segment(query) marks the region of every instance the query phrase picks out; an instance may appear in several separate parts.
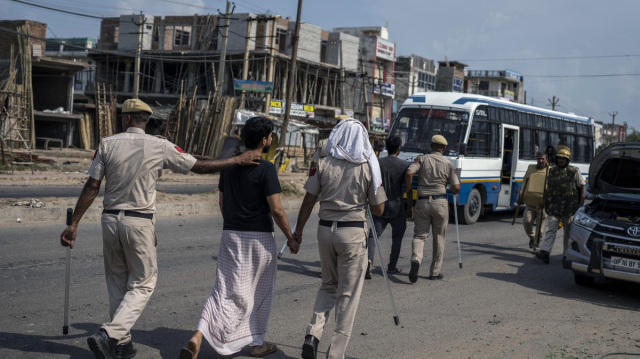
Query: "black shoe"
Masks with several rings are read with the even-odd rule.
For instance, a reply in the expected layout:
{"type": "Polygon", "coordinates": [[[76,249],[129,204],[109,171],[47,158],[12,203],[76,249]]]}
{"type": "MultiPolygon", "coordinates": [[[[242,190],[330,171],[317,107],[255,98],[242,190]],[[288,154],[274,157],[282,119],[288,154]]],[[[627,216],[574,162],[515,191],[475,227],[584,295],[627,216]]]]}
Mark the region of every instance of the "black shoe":
{"type": "Polygon", "coordinates": [[[373,261],[369,260],[365,275],[365,279],[370,280],[368,279],[372,279],[372,262],[373,261]]]}
{"type": "Polygon", "coordinates": [[[114,351],[117,345],[117,340],[109,338],[106,332],[102,329],[87,339],[88,346],[93,353],[96,359],[110,359],[114,358],[114,351]]]}
{"type": "Polygon", "coordinates": [[[409,275],[409,279],[411,283],[416,283],[418,278],[418,273],[420,265],[418,261],[412,261],[411,263],[411,267],[409,275]]]}
{"type": "Polygon", "coordinates": [[[301,355],[303,359],[316,359],[317,357],[317,350],[319,342],[319,341],[315,336],[311,335],[306,335],[304,343],[302,349],[302,353],[301,355]]]}
{"type": "Polygon", "coordinates": [[[534,240],[532,239],[530,239],[529,244],[529,248],[532,249],[534,248],[534,240]]]}
{"type": "Polygon", "coordinates": [[[540,250],[540,251],[535,253],[536,258],[542,261],[543,263],[548,264],[550,263],[550,253],[546,251],[540,250]]]}
{"type": "Polygon", "coordinates": [[[388,274],[398,274],[402,273],[402,270],[401,269],[396,267],[397,268],[391,269],[393,270],[389,269],[387,271],[388,274]]]}
{"type": "Polygon", "coordinates": [[[443,278],[443,274],[440,274],[436,276],[431,275],[427,278],[430,280],[442,280],[443,278]]]}
{"type": "Polygon", "coordinates": [[[137,353],[137,349],[136,349],[131,341],[127,342],[129,343],[121,344],[116,346],[115,351],[114,358],[117,359],[130,359],[135,357],[137,353]]]}

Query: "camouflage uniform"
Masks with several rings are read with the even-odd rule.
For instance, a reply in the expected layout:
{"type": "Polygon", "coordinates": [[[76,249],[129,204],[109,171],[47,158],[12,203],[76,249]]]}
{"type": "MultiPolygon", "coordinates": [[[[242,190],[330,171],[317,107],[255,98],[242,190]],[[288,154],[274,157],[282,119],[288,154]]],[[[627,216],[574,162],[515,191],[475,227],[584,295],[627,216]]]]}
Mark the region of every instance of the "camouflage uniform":
{"type": "Polygon", "coordinates": [[[563,253],[567,250],[569,233],[570,226],[573,220],[573,216],[579,207],[580,203],[580,193],[585,184],[584,180],[578,168],[569,165],[564,168],[557,166],[550,168],[547,183],[547,189],[545,201],[545,211],[548,215],[547,220],[547,229],[541,250],[550,253],[555,242],[556,233],[559,228],[559,223],[563,222],[563,253]]]}

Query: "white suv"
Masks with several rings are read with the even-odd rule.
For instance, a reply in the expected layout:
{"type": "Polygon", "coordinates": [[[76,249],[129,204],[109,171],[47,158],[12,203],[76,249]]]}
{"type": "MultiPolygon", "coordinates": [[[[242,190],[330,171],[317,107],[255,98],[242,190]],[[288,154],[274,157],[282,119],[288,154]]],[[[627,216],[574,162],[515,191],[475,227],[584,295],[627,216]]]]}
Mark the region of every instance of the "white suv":
{"type": "Polygon", "coordinates": [[[580,285],[591,285],[596,277],[611,278],[640,283],[640,142],[612,144],[595,157],[589,169],[589,184],[591,191],[597,195],[593,201],[576,212],[570,232],[567,251],[563,258],[563,267],[573,271],[576,283],[580,285]]]}

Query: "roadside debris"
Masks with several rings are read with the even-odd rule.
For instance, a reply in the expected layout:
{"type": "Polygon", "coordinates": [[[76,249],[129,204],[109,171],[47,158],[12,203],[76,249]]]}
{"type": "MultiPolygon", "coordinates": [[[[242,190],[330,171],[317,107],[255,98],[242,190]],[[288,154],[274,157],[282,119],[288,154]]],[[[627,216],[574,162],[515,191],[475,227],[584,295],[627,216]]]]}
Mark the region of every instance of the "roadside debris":
{"type": "MultiPolygon", "coordinates": [[[[44,203],[38,199],[32,199],[29,201],[18,201],[13,204],[13,206],[26,206],[32,208],[40,208],[45,207],[44,203]]],[[[20,222],[20,219],[18,219],[18,222],[20,222]]]]}

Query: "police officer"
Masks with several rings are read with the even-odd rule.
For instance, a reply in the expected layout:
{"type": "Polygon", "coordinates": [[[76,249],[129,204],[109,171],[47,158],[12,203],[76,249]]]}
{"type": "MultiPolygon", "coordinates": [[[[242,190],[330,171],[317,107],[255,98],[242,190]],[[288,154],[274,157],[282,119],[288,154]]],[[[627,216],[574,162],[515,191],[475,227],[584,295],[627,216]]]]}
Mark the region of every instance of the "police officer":
{"type": "Polygon", "coordinates": [[[546,153],[538,153],[536,157],[538,163],[529,166],[523,180],[523,184],[518,201],[518,205],[525,204],[526,206],[523,215],[523,224],[525,232],[530,237],[529,247],[535,251],[539,251],[540,241],[545,229],[544,222],[547,216],[544,210],[543,196],[548,166],[547,157],[546,153]],[[536,242],[536,231],[534,227],[534,222],[540,223],[540,233],[537,237],[536,242]]]}
{"type": "Polygon", "coordinates": [[[321,160],[319,159],[329,156],[329,155],[326,151],[326,147],[328,139],[324,139],[319,141],[315,151],[314,152],[311,157],[311,161],[310,163],[308,175],[311,176],[311,173],[316,170],[318,162],[321,160]]]}
{"type": "Polygon", "coordinates": [[[378,162],[368,141],[367,131],[359,121],[350,119],[341,122],[332,132],[329,138],[327,152],[331,155],[320,160],[317,169],[312,172],[305,186],[307,192],[300,209],[294,238],[300,244],[303,230],[317,200],[320,202],[319,221],[317,236],[322,272],[322,283],[317,295],[311,320],[307,328],[302,354],[302,359],[317,359],[317,347],[322,335],[324,327],[332,309],[336,306],[336,325],[327,356],[333,359],[343,359],[351,333],[363,285],[367,261],[367,240],[366,211],[369,206],[373,215],[379,216],[383,213],[386,197],[382,184],[378,162]]]}
{"type": "Polygon", "coordinates": [[[571,155],[570,150],[563,145],[558,151],[556,155],[556,166],[551,168],[547,180],[547,190],[545,200],[545,210],[547,214],[547,230],[540,251],[536,253],[536,257],[546,264],[550,263],[550,254],[555,242],[556,234],[559,228],[561,222],[563,226],[563,253],[567,251],[570,226],[573,220],[574,213],[584,204],[585,192],[585,182],[578,168],[574,166],[569,166],[571,155]]]}
{"type": "Polygon", "coordinates": [[[184,175],[190,171],[203,174],[216,172],[236,164],[258,164],[260,156],[256,154],[247,154],[223,160],[197,160],[183,150],[166,139],[145,134],[145,128],[153,111],[148,105],[138,99],[129,99],[122,106],[122,127],[125,132],[104,138],[101,142],[88,172],[89,176],[76,205],[71,226],[61,234],[61,244],[73,248],[79,222],[98,194],[102,180],[106,178],[104,206],[101,220],[102,226],[104,267],[110,306],[110,322],[103,324],[102,329],[86,340],[96,358],[133,358],[137,352],[131,340],[131,329],[141,314],[155,288],[157,276],[155,221],[156,203],[156,183],[165,168],[184,175]]]}
{"type": "Polygon", "coordinates": [[[440,272],[443,259],[443,254],[445,242],[445,234],[449,217],[449,208],[446,193],[446,186],[450,185],[451,191],[454,195],[460,192],[460,184],[453,163],[443,156],[448,144],[446,139],[441,135],[433,135],[431,143],[431,153],[417,157],[407,170],[405,177],[405,188],[407,192],[407,219],[414,218],[414,237],[412,245],[411,267],[409,277],[411,283],[417,282],[419,269],[423,256],[424,244],[430,229],[432,229],[433,241],[433,253],[429,280],[440,280],[444,277],[440,272]],[[412,182],[414,174],[418,174],[418,200],[415,207],[415,217],[413,213],[413,203],[412,182]]]}

